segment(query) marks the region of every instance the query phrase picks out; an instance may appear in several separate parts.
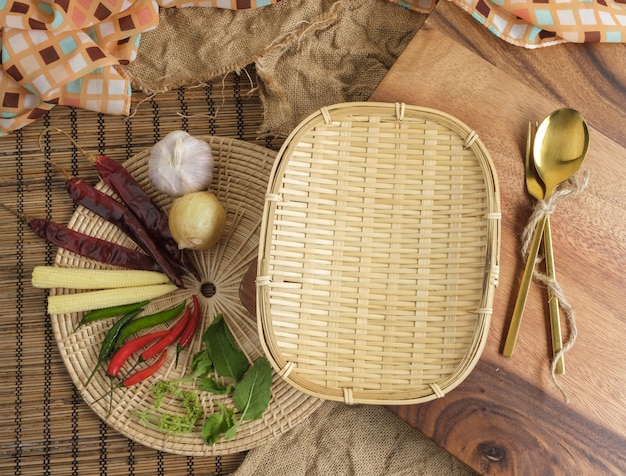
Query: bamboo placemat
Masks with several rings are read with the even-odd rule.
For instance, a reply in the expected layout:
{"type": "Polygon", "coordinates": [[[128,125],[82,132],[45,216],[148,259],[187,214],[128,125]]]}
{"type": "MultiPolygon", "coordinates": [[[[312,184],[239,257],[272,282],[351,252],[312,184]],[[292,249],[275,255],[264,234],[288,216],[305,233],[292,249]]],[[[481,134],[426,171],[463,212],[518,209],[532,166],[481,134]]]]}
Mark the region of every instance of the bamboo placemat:
{"type": "MultiPolygon", "coordinates": [[[[27,226],[7,212],[2,210],[0,225],[0,301],[3,311],[0,321],[0,355],[2,382],[0,393],[0,474],[30,475],[53,474],[94,475],[229,474],[240,465],[246,453],[201,457],[183,456],[150,449],[134,442],[112,429],[91,410],[73,384],[60,356],[53,334],[53,328],[45,313],[45,294],[29,285],[33,266],[53,263],[57,249],[37,237],[27,226]]],[[[27,216],[48,218],[66,224],[75,210],[65,191],[62,175],[51,165],[43,160],[45,155],[75,175],[98,182],[93,167],[72,148],[66,138],[59,134],[44,135],[44,154],[40,150],[38,140],[42,130],[47,127],[60,128],[74,135],[85,149],[105,154],[124,162],[153,144],[172,130],[183,129],[194,135],[216,135],[235,138],[275,150],[281,146],[279,139],[259,138],[257,133],[262,122],[262,108],[251,76],[232,74],[197,87],[180,89],[148,97],[138,92],[133,95],[133,112],[130,118],[107,116],[83,110],[58,107],[32,125],[0,139],[0,202],[27,216]]]]}

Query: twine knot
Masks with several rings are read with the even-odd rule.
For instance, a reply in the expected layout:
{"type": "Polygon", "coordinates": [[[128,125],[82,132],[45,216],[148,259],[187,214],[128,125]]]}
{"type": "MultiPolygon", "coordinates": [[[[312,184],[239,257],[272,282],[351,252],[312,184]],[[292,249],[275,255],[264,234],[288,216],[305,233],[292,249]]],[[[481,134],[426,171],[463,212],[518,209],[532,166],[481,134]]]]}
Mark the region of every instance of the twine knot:
{"type": "MultiPolygon", "coordinates": [[[[589,180],[588,173],[584,173],[580,178],[573,176],[556,190],[548,199],[537,201],[527,224],[522,233],[522,246],[521,250],[524,263],[528,258],[528,251],[533,238],[533,233],[541,221],[555,212],[557,204],[563,200],[573,198],[585,189],[589,180]]],[[[561,350],[554,356],[550,368],[552,381],[561,393],[565,401],[569,401],[568,397],[557,380],[555,371],[557,363],[565,353],[572,349],[577,336],[577,328],[573,309],[557,280],[540,272],[535,267],[532,278],[546,286],[553,299],[558,299],[559,306],[564,312],[569,330],[569,338],[563,345],[561,350]]],[[[537,256],[537,264],[543,260],[543,256],[537,256]]]]}
{"type": "Polygon", "coordinates": [[[541,220],[554,214],[557,205],[560,201],[572,198],[582,192],[587,185],[589,180],[588,173],[584,173],[580,179],[577,177],[572,177],[558,188],[547,200],[538,200],[534,207],[528,223],[522,233],[522,256],[525,262],[528,256],[528,252],[533,236],[534,231],[541,220]]]}

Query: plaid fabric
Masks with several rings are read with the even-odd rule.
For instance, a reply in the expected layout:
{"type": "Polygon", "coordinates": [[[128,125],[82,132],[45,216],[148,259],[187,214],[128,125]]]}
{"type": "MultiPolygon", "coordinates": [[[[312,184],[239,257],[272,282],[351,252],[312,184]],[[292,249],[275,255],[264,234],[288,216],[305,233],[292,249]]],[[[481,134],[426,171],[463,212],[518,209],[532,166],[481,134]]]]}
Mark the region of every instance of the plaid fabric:
{"type": "Polygon", "coordinates": [[[0,135],[27,125],[56,105],[74,106],[109,114],[129,114],[130,85],[114,67],[135,60],[141,32],[157,27],[158,21],[158,5],[153,0],[119,1],[78,1],[63,0],[52,2],[1,1],[0,19],[2,48],[2,68],[0,72],[0,135]]]}
{"type": "MultiPolygon", "coordinates": [[[[282,0],[105,0],[101,1],[81,0],[0,0],[0,41],[2,45],[2,67],[0,71],[0,136],[29,124],[56,105],[74,106],[108,114],[128,114],[131,94],[129,81],[118,72],[116,65],[127,64],[135,59],[142,32],[155,28],[159,20],[159,8],[210,7],[232,9],[248,9],[266,6],[282,0]]],[[[623,42],[626,34],[626,0],[450,0],[464,9],[497,36],[515,45],[533,48],[567,42],[623,42]]],[[[389,0],[404,7],[427,13],[431,11],[438,0],[389,0]]]]}
{"type": "Polygon", "coordinates": [[[620,0],[488,0],[453,0],[453,2],[465,10],[497,36],[515,45],[530,48],[534,48],[569,42],[578,43],[606,42],[619,43],[626,41],[626,0],[620,0]]]}

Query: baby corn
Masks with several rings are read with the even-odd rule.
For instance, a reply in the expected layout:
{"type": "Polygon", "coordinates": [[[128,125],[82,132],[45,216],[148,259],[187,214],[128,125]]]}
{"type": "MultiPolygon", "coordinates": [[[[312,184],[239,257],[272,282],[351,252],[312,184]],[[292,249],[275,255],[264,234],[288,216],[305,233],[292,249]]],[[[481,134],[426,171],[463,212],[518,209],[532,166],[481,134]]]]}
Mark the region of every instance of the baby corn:
{"type": "Polygon", "coordinates": [[[120,288],[106,289],[68,294],[53,295],[48,297],[48,312],[50,315],[59,314],[66,314],[108,307],[124,305],[146,300],[151,300],[171,292],[178,289],[176,285],[169,283],[120,288]]]}
{"type": "Polygon", "coordinates": [[[94,289],[92,290],[141,286],[168,283],[169,279],[166,274],[153,271],[132,270],[128,269],[121,270],[77,268],[65,268],[53,266],[38,266],[33,269],[32,276],[32,285],[37,288],[94,289]]]}

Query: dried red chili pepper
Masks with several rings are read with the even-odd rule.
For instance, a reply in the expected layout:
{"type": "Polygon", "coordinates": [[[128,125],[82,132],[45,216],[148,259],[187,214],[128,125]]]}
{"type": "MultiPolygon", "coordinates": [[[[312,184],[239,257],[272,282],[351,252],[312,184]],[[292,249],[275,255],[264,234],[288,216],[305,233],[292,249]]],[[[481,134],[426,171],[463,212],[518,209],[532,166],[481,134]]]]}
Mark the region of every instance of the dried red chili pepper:
{"type": "Polygon", "coordinates": [[[102,263],[127,268],[154,271],[161,271],[161,267],[151,256],[124,246],[81,233],[64,226],[45,219],[35,218],[25,218],[26,222],[33,231],[42,238],[55,245],[84,257],[92,259],[102,263]]]}
{"type": "Polygon", "coordinates": [[[47,219],[28,217],[15,211],[0,202],[0,206],[24,221],[36,234],[50,243],[67,250],[102,263],[127,268],[154,271],[161,271],[161,268],[152,257],[133,249],[76,231],[47,219]]]}
{"type": "Polygon", "coordinates": [[[123,383],[125,387],[129,387],[141,382],[142,381],[151,376],[162,366],[165,360],[167,353],[168,352],[164,350],[161,354],[156,362],[149,366],[139,371],[125,379],[123,383]]]}
{"type": "Polygon", "coordinates": [[[157,239],[170,258],[176,263],[198,276],[194,266],[188,259],[184,251],[179,249],[177,244],[170,232],[167,215],[158,207],[133,176],[118,162],[105,155],[98,155],[96,159],[90,158],[103,182],[110,186],[113,191],[118,195],[127,206],[141,221],[149,233],[157,239]]]}
{"type": "Polygon", "coordinates": [[[200,276],[194,264],[189,259],[184,250],[180,250],[170,231],[167,216],[154,202],[137,181],[123,165],[107,156],[100,154],[95,158],[84,150],[77,141],[67,132],[57,128],[46,128],[39,136],[40,147],[43,151],[41,143],[44,133],[54,130],[66,136],[79,151],[84,156],[95,166],[100,177],[121,199],[133,214],[138,218],[150,235],[162,248],[164,252],[173,262],[190,272],[199,280],[200,276]]]}
{"type": "Polygon", "coordinates": [[[199,301],[196,295],[192,295],[193,311],[188,322],[180,336],[176,349],[175,366],[177,366],[179,355],[191,342],[194,336],[198,326],[200,315],[200,310],[199,301]]]}
{"type": "Polygon", "coordinates": [[[66,188],[70,196],[75,202],[117,226],[149,254],[153,257],[160,266],[162,271],[167,274],[171,281],[180,288],[184,287],[182,280],[174,266],[164,252],[152,238],[137,217],[121,203],[105,193],[97,189],[80,177],[71,177],[66,180],[66,188]]]}
{"type": "Polygon", "coordinates": [[[146,349],[140,356],[140,360],[146,361],[153,357],[173,343],[178,338],[185,328],[190,317],[190,308],[187,306],[183,315],[164,337],[163,337],[151,346],[146,349]]]}
{"type": "Polygon", "coordinates": [[[126,343],[114,354],[109,363],[107,370],[107,375],[114,377],[118,374],[124,364],[133,353],[144,347],[154,341],[167,335],[169,332],[167,329],[162,331],[158,331],[142,335],[131,340],[126,343]]]}

